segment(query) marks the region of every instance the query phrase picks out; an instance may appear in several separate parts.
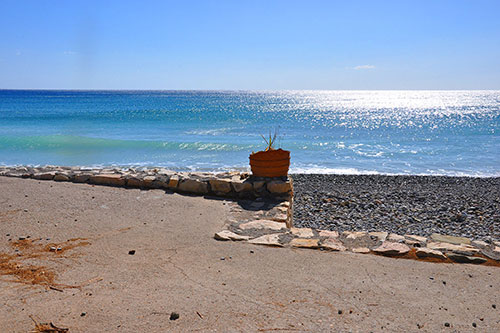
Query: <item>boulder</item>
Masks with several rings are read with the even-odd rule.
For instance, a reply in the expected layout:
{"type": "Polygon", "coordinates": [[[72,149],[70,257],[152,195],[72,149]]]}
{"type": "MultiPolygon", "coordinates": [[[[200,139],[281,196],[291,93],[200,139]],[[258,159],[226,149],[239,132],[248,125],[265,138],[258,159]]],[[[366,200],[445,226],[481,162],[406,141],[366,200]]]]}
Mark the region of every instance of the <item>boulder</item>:
{"type": "Polygon", "coordinates": [[[411,250],[410,249],[407,245],[401,243],[391,242],[383,242],[380,246],[372,250],[375,252],[380,254],[389,255],[402,255],[407,253],[411,250]]]}
{"type": "Polygon", "coordinates": [[[208,192],[208,184],[205,182],[200,180],[190,179],[183,179],[178,185],[178,189],[183,192],[191,193],[196,194],[207,194],[208,192]]]}
{"type": "Polygon", "coordinates": [[[282,247],[284,245],[280,243],[279,238],[281,234],[277,233],[278,234],[268,234],[248,241],[249,243],[261,245],[276,246],[282,247]]]}
{"type": "Polygon", "coordinates": [[[124,186],[126,182],[125,178],[118,174],[99,174],[95,175],[91,175],[89,180],[91,183],[100,185],[119,186],[124,186]]]}

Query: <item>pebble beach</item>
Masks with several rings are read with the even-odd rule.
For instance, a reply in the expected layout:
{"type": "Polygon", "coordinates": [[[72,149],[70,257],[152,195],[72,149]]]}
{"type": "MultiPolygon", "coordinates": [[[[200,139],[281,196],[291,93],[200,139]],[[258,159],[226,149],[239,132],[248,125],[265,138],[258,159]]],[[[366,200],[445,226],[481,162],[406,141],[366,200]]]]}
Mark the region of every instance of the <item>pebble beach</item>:
{"type": "Polygon", "coordinates": [[[363,230],[368,231],[385,231],[400,234],[412,234],[426,236],[436,233],[460,236],[488,241],[500,239],[500,178],[455,177],[437,176],[398,176],[364,175],[292,174],[294,185],[294,226],[343,231],[363,230]]]}

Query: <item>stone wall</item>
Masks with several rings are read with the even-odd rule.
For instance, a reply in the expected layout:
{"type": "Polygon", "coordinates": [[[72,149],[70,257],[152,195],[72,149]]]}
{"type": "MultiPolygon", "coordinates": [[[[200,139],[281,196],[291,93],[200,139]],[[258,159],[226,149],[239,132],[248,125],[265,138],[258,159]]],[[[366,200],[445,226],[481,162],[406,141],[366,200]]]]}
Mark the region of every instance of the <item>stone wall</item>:
{"type": "Polygon", "coordinates": [[[55,166],[33,167],[21,166],[17,167],[0,167],[0,176],[18,177],[42,180],[64,181],[102,185],[147,189],[152,188],[171,190],[175,192],[198,195],[206,195],[239,199],[269,198],[281,201],[288,200],[293,196],[293,187],[291,178],[261,178],[250,176],[246,173],[233,172],[217,173],[199,173],[177,172],[161,168],[101,168],[61,167],[55,166]]]}

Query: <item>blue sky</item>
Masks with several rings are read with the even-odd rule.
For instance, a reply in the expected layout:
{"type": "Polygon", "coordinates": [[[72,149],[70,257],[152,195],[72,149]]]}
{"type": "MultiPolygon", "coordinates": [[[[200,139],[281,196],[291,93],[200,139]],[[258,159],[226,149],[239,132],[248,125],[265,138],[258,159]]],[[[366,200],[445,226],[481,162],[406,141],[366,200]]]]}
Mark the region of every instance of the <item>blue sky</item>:
{"type": "Polygon", "coordinates": [[[146,1],[45,1],[1,0],[0,5],[0,89],[291,89],[500,89],[500,1],[471,0],[367,1],[292,1],[146,1]]]}

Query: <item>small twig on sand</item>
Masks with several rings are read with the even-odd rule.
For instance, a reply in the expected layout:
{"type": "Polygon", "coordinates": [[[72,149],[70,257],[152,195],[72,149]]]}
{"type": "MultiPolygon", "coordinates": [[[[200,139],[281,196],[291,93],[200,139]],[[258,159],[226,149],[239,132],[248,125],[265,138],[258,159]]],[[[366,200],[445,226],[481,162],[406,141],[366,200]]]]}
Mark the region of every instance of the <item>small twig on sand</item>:
{"type": "Polygon", "coordinates": [[[63,290],[55,287],[53,286],[49,286],[49,289],[61,292],[63,292],[63,290]]]}
{"type": "Polygon", "coordinates": [[[197,310],[196,313],[201,319],[205,319],[204,318],[197,310]]]}

